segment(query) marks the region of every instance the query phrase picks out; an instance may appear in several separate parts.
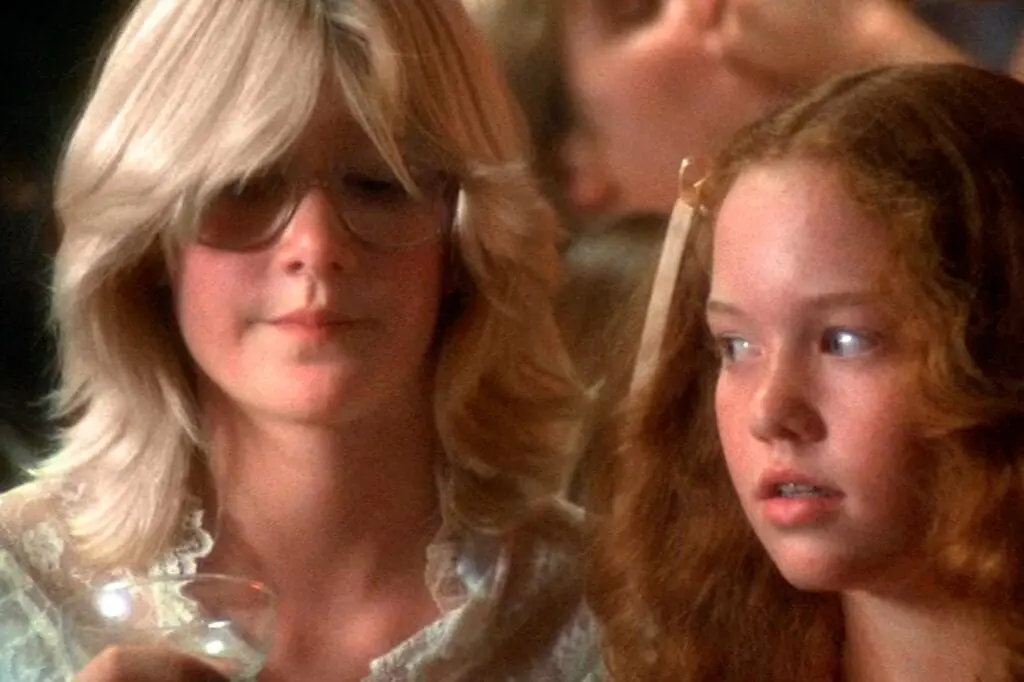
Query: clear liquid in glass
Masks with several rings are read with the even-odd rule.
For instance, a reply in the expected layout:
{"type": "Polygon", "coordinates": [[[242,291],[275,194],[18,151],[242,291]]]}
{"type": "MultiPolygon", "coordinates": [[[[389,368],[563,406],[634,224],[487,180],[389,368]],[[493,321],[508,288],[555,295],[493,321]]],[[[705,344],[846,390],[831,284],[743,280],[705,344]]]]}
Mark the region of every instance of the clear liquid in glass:
{"type": "Polygon", "coordinates": [[[214,622],[197,623],[182,627],[164,635],[163,643],[203,661],[227,677],[233,682],[255,682],[265,662],[266,654],[251,645],[232,631],[231,623],[226,621],[212,621],[214,622]]]}

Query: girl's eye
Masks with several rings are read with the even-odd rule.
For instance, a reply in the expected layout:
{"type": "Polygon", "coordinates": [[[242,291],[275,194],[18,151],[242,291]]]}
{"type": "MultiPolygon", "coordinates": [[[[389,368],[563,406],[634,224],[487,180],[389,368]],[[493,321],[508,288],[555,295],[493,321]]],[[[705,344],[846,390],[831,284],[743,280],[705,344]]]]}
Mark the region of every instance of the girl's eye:
{"type": "Polygon", "coordinates": [[[878,342],[874,336],[863,332],[840,328],[827,330],[821,341],[822,351],[830,355],[841,357],[853,357],[865,354],[877,348],[878,342]]]}
{"type": "Polygon", "coordinates": [[[747,340],[737,336],[727,336],[717,339],[718,350],[724,366],[730,365],[744,361],[752,356],[756,351],[752,343],[747,340]]]}

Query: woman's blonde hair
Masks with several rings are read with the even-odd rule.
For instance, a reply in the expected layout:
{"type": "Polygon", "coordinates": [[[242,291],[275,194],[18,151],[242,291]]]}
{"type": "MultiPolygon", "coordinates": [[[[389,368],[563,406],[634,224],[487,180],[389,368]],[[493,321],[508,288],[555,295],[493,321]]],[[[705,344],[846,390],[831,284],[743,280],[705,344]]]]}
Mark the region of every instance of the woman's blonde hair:
{"type": "Polygon", "coordinates": [[[448,245],[453,292],[445,302],[439,343],[435,407],[439,432],[447,457],[442,493],[449,519],[459,526],[497,532],[516,524],[537,501],[563,489],[571,463],[566,452],[579,398],[552,316],[550,297],[558,274],[555,217],[530,178],[523,123],[504,82],[457,0],[140,0],[118,33],[66,151],[58,177],[55,199],[64,234],[55,264],[54,313],[60,336],[62,380],[58,409],[66,425],[58,451],[35,471],[39,478],[88,481],[88,488],[69,526],[85,557],[102,565],[146,563],[172,541],[187,492],[192,460],[203,452],[192,386],[192,366],[180,340],[163,283],[176,245],[189,238],[205,203],[222,187],[279,159],[300,136],[326,83],[338,85],[353,116],[400,179],[412,184],[403,155],[413,145],[459,181],[457,216],[448,245]]]}

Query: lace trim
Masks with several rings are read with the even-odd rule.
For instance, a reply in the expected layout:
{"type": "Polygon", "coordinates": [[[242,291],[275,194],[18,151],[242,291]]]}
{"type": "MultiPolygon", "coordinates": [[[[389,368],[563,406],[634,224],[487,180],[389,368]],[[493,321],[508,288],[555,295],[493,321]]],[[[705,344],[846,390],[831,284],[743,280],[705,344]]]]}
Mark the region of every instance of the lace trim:
{"type": "MultiPolygon", "coordinates": [[[[76,564],[59,521],[63,507],[81,492],[69,488],[56,494],[57,509],[51,507],[42,514],[29,513],[28,505],[42,491],[30,488],[0,497],[0,634],[0,671],[0,680],[22,682],[54,682],[65,679],[68,668],[60,649],[59,622],[55,604],[74,591],[74,586],[113,578],[132,579],[129,574],[99,576],[87,574],[76,564]]],[[[495,622],[493,610],[509,586],[511,562],[499,540],[477,534],[458,534],[444,524],[427,551],[426,582],[442,614],[439,619],[389,652],[371,662],[367,682],[463,679],[463,669],[485,649],[492,634],[485,624],[495,622]]],[[[596,658],[596,633],[588,614],[583,609],[566,625],[553,648],[539,655],[529,674],[519,680],[590,681],[596,658]]],[[[198,497],[187,499],[176,543],[143,575],[156,576],[186,576],[198,573],[202,560],[210,555],[216,540],[204,525],[204,511],[198,497]]],[[[516,597],[507,615],[510,623],[529,613],[529,603],[543,602],[547,589],[569,568],[566,555],[557,548],[542,549],[515,583],[526,589],[516,597]]]]}
{"type": "Polygon", "coordinates": [[[49,682],[70,677],[71,671],[63,653],[62,641],[58,626],[59,620],[54,604],[35,580],[21,569],[17,557],[0,547],[0,594],[4,595],[0,600],[0,642],[4,645],[0,652],[0,680],[23,682],[49,682]]]}
{"type": "MultiPolygon", "coordinates": [[[[461,542],[444,523],[427,550],[426,583],[442,615],[439,619],[387,653],[371,662],[371,680],[382,674],[391,681],[400,673],[415,668],[420,661],[439,655],[453,656],[452,647],[445,645],[455,640],[450,635],[459,620],[459,611],[483,586],[484,579],[497,556],[484,556],[477,547],[471,556],[466,553],[467,543],[461,542]]],[[[186,502],[179,543],[153,566],[147,574],[152,577],[196,575],[200,562],[211,554],[216,540],[205,527],[202,501],[196,496],[190,496],[186,502]]]]}
{"type": "Polygon", "coordinates": [[[209,556],[214,546],[214,538],[204,525],[204,510],[200,499],[194,495],[189,495],[185,503],[180,532],[181,539],[175,548],[155,563],[148,573],[152,577],[175,576],[191,576],[197,573],[200,561],[209,556]]]}
{"type": "Polygon", "coordinates": [[[439,619],[370,664],[371,675],[365,681],[387,680],[391,682],[408,679],[409,674],[428,663],[440,659],[454,662],[467,657],[477,645],[481,631],[473,624],[482,623],[495,595],[501,591],[506,579],[508,561],[499,544],[479,535],[459,539],[443,528],[436,541],[428,547],[427,584],[442,613],[439,619]]]}

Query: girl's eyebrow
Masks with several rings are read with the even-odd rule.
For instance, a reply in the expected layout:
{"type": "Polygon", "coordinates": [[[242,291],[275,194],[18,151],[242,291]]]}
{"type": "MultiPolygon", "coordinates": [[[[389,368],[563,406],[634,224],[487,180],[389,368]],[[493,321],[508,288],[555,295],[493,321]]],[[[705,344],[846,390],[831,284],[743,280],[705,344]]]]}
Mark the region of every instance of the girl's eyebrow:
{"type": "MultiPolygon", "coordinates": [[[[817,311],[861,307],[879,302],[879,294],[875,291],[865,290],[863,291],[851,291],[828,293],[812,296],[801,302],[803,307],[817,311]]],[[[745,311],[740,307],[727,301],[711,298],[707,301],[705,309],[707,314],[715,314],[742,317],[746,315],[745,311]]]]}
{"type": "Polygon", "coordinates": [[[708,315],[714,314],[737,317],[742,317],[746,315],[741,308],[733,304],[723,301],[715,299],[709,299],[706,304],[705,310],[708,315]]]}

